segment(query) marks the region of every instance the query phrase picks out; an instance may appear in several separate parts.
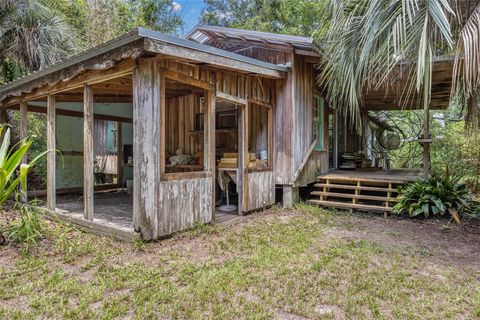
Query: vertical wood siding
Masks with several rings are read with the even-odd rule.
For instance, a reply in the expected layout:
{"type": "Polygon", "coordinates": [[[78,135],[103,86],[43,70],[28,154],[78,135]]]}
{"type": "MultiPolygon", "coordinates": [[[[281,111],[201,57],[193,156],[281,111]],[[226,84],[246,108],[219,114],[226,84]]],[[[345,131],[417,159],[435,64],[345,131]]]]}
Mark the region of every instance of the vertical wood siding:
{"type": "Polygon", "coordinates": [[[212,222],[212,190],[213,179],[209,178],[202,178],[167,181],[160,182],[158,197],[159,212],[158,221],[154,234],[155,238],[164,236],[193,227],[197,224],[202,224],[212,222]]]}
{"type": "Polygon", "coordinates": [[[245,211],[250,211],[262,208],[271,205],[275,202],[275,188],[274,175],[273,171],[267,171],[263,172],[248,172],[248,183],[247,188],[248,196],[247,207],[245,211]]]}

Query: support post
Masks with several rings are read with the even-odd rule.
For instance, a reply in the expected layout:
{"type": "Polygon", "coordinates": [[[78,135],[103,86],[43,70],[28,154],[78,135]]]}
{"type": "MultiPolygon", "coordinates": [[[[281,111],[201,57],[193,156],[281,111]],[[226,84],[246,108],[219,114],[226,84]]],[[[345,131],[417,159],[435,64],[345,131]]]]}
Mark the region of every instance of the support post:
{"type": "Polygon", "coordinates": [[[215,138],[215,103],[214,92],[211,90],[207,90],[206,93],[206,110],[206,114],[208,118],[208,129],[207,133],[208,137],[208,149],[204,152],[208,152],[209,162],[209,166],[208,171],[212,171],[212,190],[213,188],[212,197],[212,214],[211,221],[215,222],[215,188],[216,179],[215,170],[215,145],[216,147],[215,138]]]}
{"type": "Polygon", "coordinates": [[[94,208],[94,165],[93,130],[93,88],[89,85],[84,85],[84,139],[84,150],[83,154],[84,158],[84,188],[83,192],[84,200],[84,218],[91,221],[93,220],[94,208]]]}
{"type": "Polygon", "coordinates": [[[426,179],[430,176],[431,165],[430,150],[430,141],[429,120],[430,120],[429,115],[429,107],[428,103],[426,103],[424,109],[424,117],[423,136],[423,140],[424,140],[422,144],[423,148],[423,172],[426,179]]]}
{"type": "Polygon", "coordinates": [[[55,125],[56,119],[56,107],[55,96],[49,95],[47,98],[47,149],[50,151],[47,155],[47,208],[51,211],[55,211],[56,205],[56,151],[55,153],[56,145],[56,139],[55,141],[56,133],[55,125]]]}
{"type": "Polygon", "coordinates": [[[299,201],[299,188],[291,185],[284,185],[283,188],[283,196],[282,207],[285,208],[291,208],[295,202],[299,201]]]}
{"type": "MultiPolygon", "coordinates": [[[[28,111],[26,102],[22,101],[20,104],[20,112],[19,127],[20,139],[22,140],[26,139],[28,135],[27,122],[27,113],[28,111]]],[[[21,201],[26,202],[27,202],[27,190],[23,190],[21,194],[21,201]]],[[[23,164],[27,164],[28,160],[27,159],[27,152],[22,158],[21,163],[23,164]]]]}
{"type": "Polygon", "coordinates": [[[139,59],[133,73],[133,158],[134,170],[133,205],[133,219],[134,229],[142,234],[142,238],[146,240],[155,239],[161,236],[166,226],[160,226],[158,222],[165,218],[171,212],[159,206],[159,200],[161,173],[160,155],[161,139],[160,123],[161,119],[161,106],[165,106],[165,90],[161,87],[164,83],[157,61],[139,59]]]}
{"type": "Polygon", "coordinates": [[[117,150],[117,187],[119,188],[123,188],[123,154],[122,133],[122,122],[117,122],[117,142],[116,146],[117,150]]]}

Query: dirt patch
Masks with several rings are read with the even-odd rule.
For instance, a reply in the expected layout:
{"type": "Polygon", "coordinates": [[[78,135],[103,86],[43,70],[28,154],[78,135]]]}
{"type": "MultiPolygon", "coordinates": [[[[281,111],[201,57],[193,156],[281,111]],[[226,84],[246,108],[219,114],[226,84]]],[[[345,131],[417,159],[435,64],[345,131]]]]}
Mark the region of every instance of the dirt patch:
{"type": "Polygon", "coordinates": [[[425,256],[432,262],[447,261],[455,266],[476,268],[480,263],[480,258],[478,246],[480,242],[480,230],[477,219],[465,220],[464,225],[458,226],[450,223],[446,220],[425,220],[396,217],[384,217],[373,215],[357,215],[354,214],[336,218],[332,220],[334,226],[327,231],[327,237],[340,237],[346,240],[365,240],[372,241],[386,249],[396,248],[413,250],[425,256]]]}

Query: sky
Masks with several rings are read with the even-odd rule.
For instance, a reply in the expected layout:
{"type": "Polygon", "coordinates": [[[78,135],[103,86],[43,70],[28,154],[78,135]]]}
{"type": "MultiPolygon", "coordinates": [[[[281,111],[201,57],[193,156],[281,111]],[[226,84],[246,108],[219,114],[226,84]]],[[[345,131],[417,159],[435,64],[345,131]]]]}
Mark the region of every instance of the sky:
{"type": "Polygon", "coordinates": [[[180,13],[182,17],[185,22],[185,28],[184,32],[186,33],[190,31],[198,22],[199,17],[201,12],[205,5],[203,0],[175,0],[175,5],[177,5],[177,9],[180,13]]]}

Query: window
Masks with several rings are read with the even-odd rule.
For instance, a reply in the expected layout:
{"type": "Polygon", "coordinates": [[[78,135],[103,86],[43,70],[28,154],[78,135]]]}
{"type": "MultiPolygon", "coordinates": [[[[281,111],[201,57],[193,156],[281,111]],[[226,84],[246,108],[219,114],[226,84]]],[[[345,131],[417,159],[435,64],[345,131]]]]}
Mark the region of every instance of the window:
{"type": "Polygon", "coordinates": [[[314,151],[325,151],[324,140],[324,103],[325,105],[324,99],[320,96],[316,95],[314,96],[313,119],[312,125],[313,135],[313,139],[317,139],[314,151]]]}

